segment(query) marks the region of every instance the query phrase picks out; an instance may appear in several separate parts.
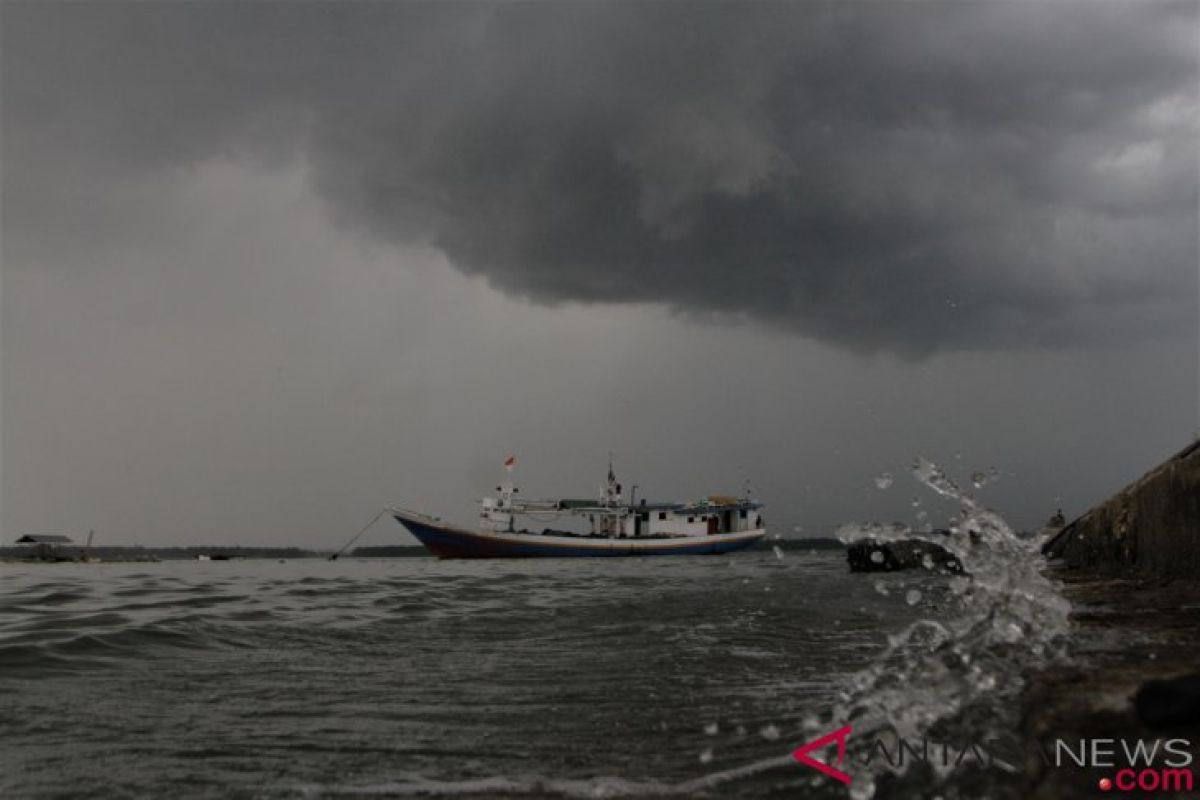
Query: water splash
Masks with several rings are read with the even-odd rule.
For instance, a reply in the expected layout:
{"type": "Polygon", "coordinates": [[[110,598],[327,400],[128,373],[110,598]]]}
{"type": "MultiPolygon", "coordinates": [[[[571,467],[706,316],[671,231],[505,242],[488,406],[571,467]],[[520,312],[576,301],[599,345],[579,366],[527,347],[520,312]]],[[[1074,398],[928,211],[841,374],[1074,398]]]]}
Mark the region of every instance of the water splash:
{"type": "MultiPolygon", "coordinates": [[[[988,713],[971,716],[989,728],[969,731],[979,741],[994,738],[1012,726],[1013,701],[1023,687],[1022,672],[1064,657],[1069,607],[1055,583],[1043,574],[1036,540],[1019,537],[1000,516],[959,487],[936,463],[922,458],[913,462],[910,473],[925,487],[960,506],[947,535],[916,531],[901,525],[859,524],[841,526],[836,535],[845,544],[867,537],[883,542],[919,539],[937,544],[959,558],[969,576],[951,579],[948,592],[938,600],[940,621],[921,620],[890,639],[883,654],[849,681],[829,719],[805,721],[805,733],[811,737],[848,723],[854,727],[847,770],[855,776],[850,795],[859,800],[874,796],[876,779],[889,767],[882,759],[864,760],[875,734],[886,733],[917,741],[936,725],[950,725],[967,710],[982,708],[988,713]]],[[[951,769],[933,766],[938,786],[950,780],[951,769]]],[[[909,605],[921,601],[921,594],[912,590],[904,596],[909,605]]]]}

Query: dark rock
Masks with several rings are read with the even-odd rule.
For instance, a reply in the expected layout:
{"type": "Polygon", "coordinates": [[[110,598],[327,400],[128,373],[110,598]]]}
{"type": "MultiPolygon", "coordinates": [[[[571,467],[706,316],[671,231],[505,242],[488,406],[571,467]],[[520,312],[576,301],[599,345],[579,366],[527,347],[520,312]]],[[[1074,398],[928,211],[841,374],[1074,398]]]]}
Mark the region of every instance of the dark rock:
{"type": "Polygon", "coordinates": [[[962,574],[964,570],[961,561],[942,546],[927,541],[914,539],[889,542],[881,542],[869,538],[852,542],[847,548],[847,561],[852,572],[882,572],[925,568],[953,574],[962,574]],[[926,558],[931,562],[932,567],[926,567],[926,558]]]}
{"type": "Polygon", "coordinates": [[[1156,728],[1200,725],[1200,673],[1167,680],[1147,680],[1137,692],[1134,702],[1138,718],[1149,727],[1156,728]]]}

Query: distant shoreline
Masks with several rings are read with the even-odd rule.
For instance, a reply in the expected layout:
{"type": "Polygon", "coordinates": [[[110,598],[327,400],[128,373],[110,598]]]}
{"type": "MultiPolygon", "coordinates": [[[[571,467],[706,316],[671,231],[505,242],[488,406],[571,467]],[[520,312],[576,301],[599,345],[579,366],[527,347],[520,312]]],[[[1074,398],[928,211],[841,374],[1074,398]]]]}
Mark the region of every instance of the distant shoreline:
{"type": "MultiPolygon", "coordinates": [[[[95,561],[113,563],[150,563],[157,561],[215,560],[319,559],[330,557],[334,550],[315,550],[297,547],[206,546],[202,545],[160,547],[156,546],[94,546],[90,548],[72,544],[39,551],[32,545],[12,545],[0,547],[0,563],[39,563],[95,561]]],[[[387,545],[358,547],[342,556],[352,558],[387,558],[432,557],[422,545],[387,545]]],[[[751,549],[760,550],[778,547],[784,551],[844,549],[844,545],[836,539],[826,538],[784,539],[762,542],[751,549]]]]}
{"type": "Polygon", "coordinates": [[[185,546],[162,547],[146,546],[98,546],[88,547],[72,544],[43,549],[38,545],[15,545],[0,547],[0,562],[32,563],[60,561],[139,562],[192,560],[214,559],[225,560],[325,558],[333,551],[317,551],[294,547],[185,546]]]}

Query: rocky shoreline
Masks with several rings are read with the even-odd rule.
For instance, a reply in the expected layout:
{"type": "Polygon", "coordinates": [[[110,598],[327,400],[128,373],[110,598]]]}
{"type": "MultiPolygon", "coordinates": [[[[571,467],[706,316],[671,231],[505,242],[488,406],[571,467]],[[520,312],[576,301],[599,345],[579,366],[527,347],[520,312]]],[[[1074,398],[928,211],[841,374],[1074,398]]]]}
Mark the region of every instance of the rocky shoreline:
{"type": "Polygon", "coordinates": [[[1193,581],[1164,581],[1139,577],[1115,577],[1097,572],[1073,572],[1062,576],[1064,593],[1073,605],[1069,662],[1029,676],[1024,694],[1020,735],[1029,746],[1022,771],[1026,778],[1023,797],[1046,799],[1096,798],[1100,780],[1114,770],[1048,765],[1035,745],[1049,746],[1056,738],[1077,743],[1080,739],[1102,738],[1151,740],[1178,736],[1200,745],[1200,718],[1168,726],[1153,725],[1138,712],[1135,700],[1147,683],[1195,674],[1200,667],[1195,644],[1200,640],[1200,588],[1193,581]]]}

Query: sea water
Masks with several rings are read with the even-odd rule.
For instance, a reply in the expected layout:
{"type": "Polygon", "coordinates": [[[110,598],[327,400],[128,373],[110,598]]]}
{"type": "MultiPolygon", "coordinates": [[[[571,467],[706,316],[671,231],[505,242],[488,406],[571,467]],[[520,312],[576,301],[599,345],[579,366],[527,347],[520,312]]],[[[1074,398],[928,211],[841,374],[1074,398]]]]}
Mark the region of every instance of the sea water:
{"type": "MultiPolygon", "coordinates": [[[[842,551],[773,546],[719,557],[446,561],[426,558],[30,565],[0,564],[0,797],[72,796],[191,797],[455,796],[460,797],[845,796],[846,788],[793,761],[790,751],[830,727],[850,722],[870,732],[891,724],[908,733],[981,703],[1011,704],[1023,658],[1052,656],[1059,610],[1053,588],[1037,583],[1036,570],[1000,563],[1026,554],[982,555],[1012,546],[1008,529],[964,501],[964,525],[984,526],[995,540],[965,539],[955,549],[975,576],[954,578],[920,570],[883,576],[850,574],[842,551]]],[[[847,765],[855,796],[871,796],[884,764],[847,765]]]]}

